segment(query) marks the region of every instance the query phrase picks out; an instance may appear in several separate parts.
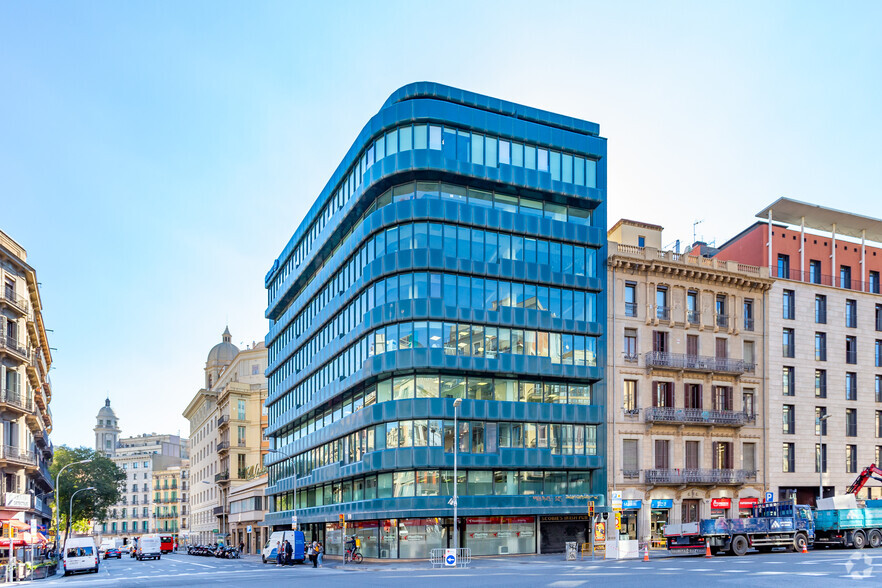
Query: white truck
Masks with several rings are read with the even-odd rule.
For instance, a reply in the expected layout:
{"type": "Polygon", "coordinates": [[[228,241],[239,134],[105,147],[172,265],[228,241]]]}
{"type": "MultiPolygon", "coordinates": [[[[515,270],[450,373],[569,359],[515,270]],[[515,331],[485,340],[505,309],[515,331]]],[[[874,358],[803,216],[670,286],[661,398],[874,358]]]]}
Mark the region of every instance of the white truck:
{"type": "Polygon", "coordinates": [[[101,541],[99,548],[98,547],[99,556],[103,556],[104,552],[108,549],[112,549],[114,548],[119,549],[123,548],[122,547],[123,540],[118,538],[112,539],[108,539],[106,538],[101,541]]]}

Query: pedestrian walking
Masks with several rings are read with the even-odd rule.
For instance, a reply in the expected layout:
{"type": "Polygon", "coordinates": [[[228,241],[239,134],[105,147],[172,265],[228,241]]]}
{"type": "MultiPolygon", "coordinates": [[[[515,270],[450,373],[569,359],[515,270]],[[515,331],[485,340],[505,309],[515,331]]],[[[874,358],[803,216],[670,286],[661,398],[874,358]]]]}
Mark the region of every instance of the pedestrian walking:
{"type": "Polygon", "coordinates": [[[276,565],[281,566],[283,562],[283,549],[281,543],[282,542],[277,541],[276,548],[276,557],[277,561],[276,565]]]}
{"type": "Polygon", "coordinates": [[[293,565],[293,547],[290,542],[286,540],[286,549],[285,547],[286,555],[286,565],[293,565]]]}
{"type": "Polygon", "coordinates": [[[239,552],[240,554],[244,554],[244,542],[240,540],[239,545],[239,552]]]}
{"type": "Polygon", "coordinates": [[[318,542],[317,549],[317,557],[318,567],[322,567],[322,563],[323,555],[324,550],[322,542],[318,542]]]}
{"type": "Polygon", "coordinates": [[[317,557],[316,542],[314,541],[310,543],[308,553],[309,560],[313,563],[313,567],[316,568],[317,566],[317,557]]]}

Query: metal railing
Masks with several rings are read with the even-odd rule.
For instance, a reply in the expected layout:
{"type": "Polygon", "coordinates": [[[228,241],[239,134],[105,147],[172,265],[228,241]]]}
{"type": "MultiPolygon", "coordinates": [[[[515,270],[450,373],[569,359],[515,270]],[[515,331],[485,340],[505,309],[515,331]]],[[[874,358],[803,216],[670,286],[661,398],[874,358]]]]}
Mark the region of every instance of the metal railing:
{"type": "Polygon", "coordinates": [[[723,410],[708,410],[689,408],[657,407],[648,407],[644,409],[645,422],[668,423],[681,423],[742,426],[747,422],[755,419],[755,415],[750,415],[744,412],[723,410]]]}
{"type": "Polygon", "coordinates": [[[700,311],[688,310],[687,313],[687,322],[691,324],[700,324],[700,315],[701,315],[700,311]]]}
{"type": "Polygon", "coordinates": [[[646,469],[645,474],[645,483],[650,484],[743,484],[750,476],[748,470],[722,469],[646,469]]]}
{"type": "Polygon", "coordinates": [[[728,328],[729,320],[729,316],[725,314],[716,314],[715,317],[716,326],[720,328],[728,328]]]}
{"type": "Polygon", "coordinates": [[[754,331],[754,319],[752,318],[744,318],[744,330],[747,331],[754,331]]]}
{"type": "Polygon", "coordinates": [[[755,368],[754,363],[736,359],[674,353],[653,351],[645,354],[647,367],[659,367],[689,370],[734,373],[754,372],[755,368]]]}
{"type": "Polygon", "coordinates": [[[230,445],[228,441],[222,441],[217,444],[217,448],[216,448],[218,452],[221,451],[228,449],[230,445]]]}
{"type": "Polygon", "coordinates": [[[0,402],[15,406],[27,412],[32,412],[33,408],[33,404],[31,399],[22,395],[21,392],[8,389],[0,390],[0,402]]]}
{"type": "Polygon", "coordinates": [[[226,415],[221,415],[217,420],[217,426],[219,427],[229,422],[231,420],[230,419],[229,415],[224,414],[226,415]]]}
{"type": "Polygon", "coordinates": [[[27,349],[23,347],[20,347],[17,339],[11,338],[1,335],[0,336],[0,347],[4,348],[22,357],[26,360],[30,360],[30,355],[27,349]]]}
{"type": "Polygon", "coordinates": [[[230,479],[230,473],[227,469],[225,471],[217,473],[215,476],[215,482],[224,481],[226,481],[230,479]]]}
{"type": "Polygon", "coordinates": [[[637,304],[632,302],[625,302],[625,316],[632,317],[637,317],[637,304]]]}
{"type": "MultiPolygon", "coordinates": [[[[447,549],[441,548],[433,548],[430,553],[430,562],[433,568],[449,566],[446,560],[447,549]]],[[[458,548],[456,551],[455,567],[468,567],[471,562],[471,548],[458,548]]]]}
{"type": "Polygon", "coordinates": [[[666,306],[656,306],[656,315],[658,319],[663,320],[670,320],[670,307],[666,306]]]}
{"type": "Polygon", "coordinates": [[[875,293],[880,293],[880,285],[878,281],[863,281],[855,279],[849,276],[833,276],[810,271],[802,272],[797,269],[788,270],[784,268],[783,273],[776,268],[773,270],[774,277],[809,283],[831,286],[850,290],[875,293]]]}
{"type": "Polygon", "coordinates": [[[1,445],[2,451],[0,451],[0,458],[13,461],[21,462],[33,465],[36,465],[36,457],[34,453],[23,449],[22,448],[8,445],[1,445]]]}
{"type": "Polygon", "coordinates": [[[24,314],[27,314],[28,310],[28,303],[25,298],[17,295],[14,291],[4,288],[4,292],[2,300],[10,304],[24,314]]]}

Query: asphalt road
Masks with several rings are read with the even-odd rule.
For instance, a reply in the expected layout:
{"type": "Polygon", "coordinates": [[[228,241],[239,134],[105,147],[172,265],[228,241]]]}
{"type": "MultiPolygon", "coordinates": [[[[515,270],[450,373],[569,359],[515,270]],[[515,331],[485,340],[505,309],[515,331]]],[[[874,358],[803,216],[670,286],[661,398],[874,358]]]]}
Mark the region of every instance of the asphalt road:
{"type": "Polygon", "coordinates": [[[428,563],[414,562],[367,563],[342,567],[339,562],[327,561],[324,568],[314,569],[309,565],[284,568],[262,564],[258,559],[222,560],[177,554],[164,556],[158,561],[114,560],[102,561],[100,573],[51,578],[38,583],[42,586],[122,586],[126,587],[161,586],[320,586],[324,588],[373,586],[384,587],[399,585],[421,587],[480,586],[577,588],[600,584],[604,585],[649,588],[719,585],[741,586],[745,585],[775,588],[816,586],[854,586],[860,579],[875,584],[882,576],[882,550],[819,550],[806,554],[788,553],[752,554],[744,557],[720,556],[709,559],[701,557],[661,557],[656,553],[651,561],[563,561],[563,556],[542,556],[477,559],[469,569],[431,569],[428,563]]]}

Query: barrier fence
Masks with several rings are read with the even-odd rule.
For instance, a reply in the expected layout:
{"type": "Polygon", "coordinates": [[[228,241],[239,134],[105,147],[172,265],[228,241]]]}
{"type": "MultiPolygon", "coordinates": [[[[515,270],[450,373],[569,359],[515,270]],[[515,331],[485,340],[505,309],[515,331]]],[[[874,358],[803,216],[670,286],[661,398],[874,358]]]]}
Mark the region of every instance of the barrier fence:
{"type": "Polygon", "coordinates": [[[430,562],[433,568],[438,567],[468,567],[471,562],[471,548],[448,549],[442,548],[432,548],[430,555],[430,562]],[[447,557],[451,552],[455,552],[455,566],[447,564],[447,557]]]}

